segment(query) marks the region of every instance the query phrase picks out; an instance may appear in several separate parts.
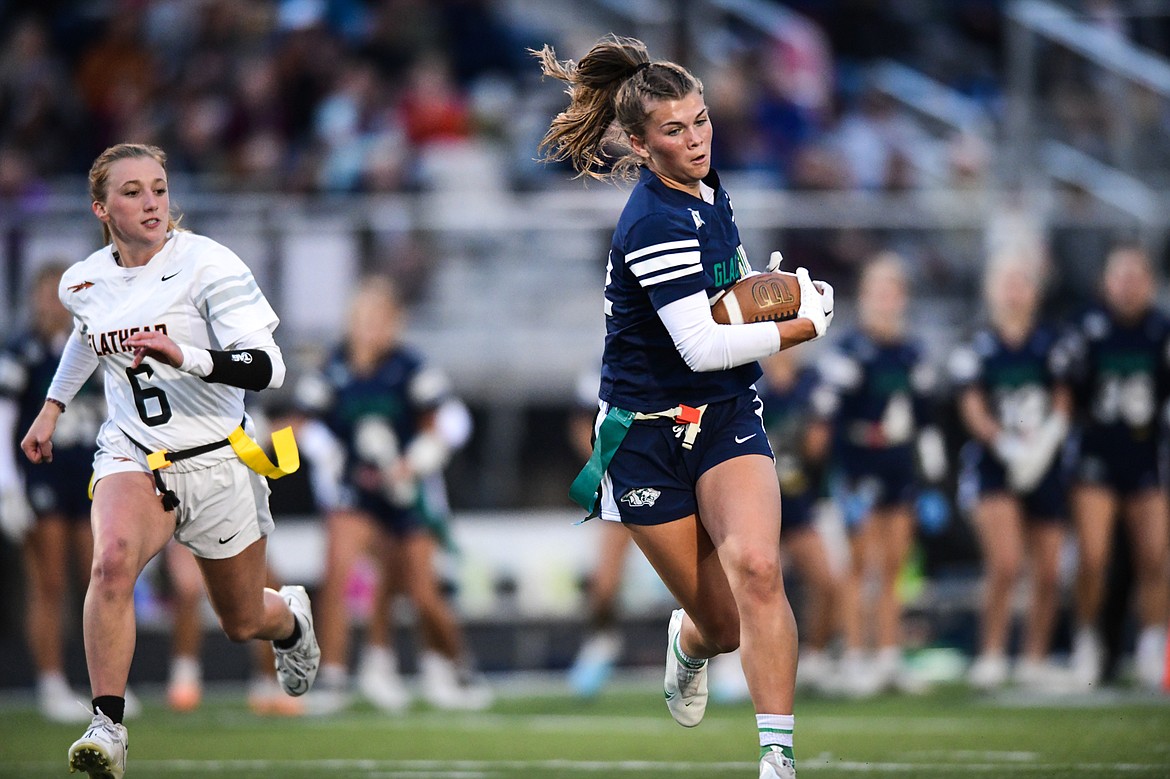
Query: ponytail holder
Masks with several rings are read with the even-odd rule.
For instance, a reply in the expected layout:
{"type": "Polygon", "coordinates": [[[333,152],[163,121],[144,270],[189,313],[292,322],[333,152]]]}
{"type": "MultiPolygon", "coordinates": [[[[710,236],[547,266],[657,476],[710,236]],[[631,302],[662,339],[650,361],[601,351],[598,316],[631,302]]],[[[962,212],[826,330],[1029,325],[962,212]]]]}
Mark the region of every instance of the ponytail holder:
{"type": "Polygon", "coordinates": [[[631,74],[631,78],[632,76],[651,66],[654,63],[648,61],[637,64],[631,74]]]}

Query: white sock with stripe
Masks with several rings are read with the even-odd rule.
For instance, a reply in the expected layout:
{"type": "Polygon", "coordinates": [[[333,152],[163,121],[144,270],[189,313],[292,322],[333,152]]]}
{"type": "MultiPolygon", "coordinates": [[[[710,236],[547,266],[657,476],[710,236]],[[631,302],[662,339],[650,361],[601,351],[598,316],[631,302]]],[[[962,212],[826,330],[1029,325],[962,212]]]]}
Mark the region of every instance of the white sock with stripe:
{"type": "Polygon", "coordinates": [[[757,714],[756,718],[759,735],[760,751],[761,757],[774,747],[779,748],[782,753],[790,759],[794,759],[793,750],[794,715],[790,714],[757,714]]]}

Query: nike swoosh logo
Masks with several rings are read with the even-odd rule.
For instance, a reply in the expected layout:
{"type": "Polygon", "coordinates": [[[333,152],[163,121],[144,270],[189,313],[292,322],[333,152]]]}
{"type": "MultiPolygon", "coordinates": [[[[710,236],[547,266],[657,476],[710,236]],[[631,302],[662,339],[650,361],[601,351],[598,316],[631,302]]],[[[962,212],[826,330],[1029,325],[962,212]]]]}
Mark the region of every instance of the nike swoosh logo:
{"type": "Polygon", "coordinates": [[[238,535],[242,531],[238,531],[225,539],[223,538],[218,539],[218,543],[222,545],[228,543],[238,535]]]}
{"type": "Polygon", "coordinates": [[[759,434],[752,434],[745,437],[740,438],[742,437],[736,436],[734,441],[738,444],[742,444],[759,434]]]}
{"type": "Polygon", "coordinates": [[[161,281],[166,281],[172,278],[182,271],[180,270],[181,271],[176,271],[176,272],[169,275],[165,275],[161,277],[161,281]]]}

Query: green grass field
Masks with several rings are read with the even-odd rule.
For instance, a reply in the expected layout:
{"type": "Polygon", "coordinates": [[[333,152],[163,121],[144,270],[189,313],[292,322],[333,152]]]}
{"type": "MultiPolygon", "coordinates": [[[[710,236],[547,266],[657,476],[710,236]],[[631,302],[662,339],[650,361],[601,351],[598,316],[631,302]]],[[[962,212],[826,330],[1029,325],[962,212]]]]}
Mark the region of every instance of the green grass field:
{"type": "MultiPolygon", "coordinates": [[[[255,718],[236,697],[217,693],[196,713],[177,716],[145,695],[146,714],[130,723],[129,779],[203,777],[231,779],[338,777],[369,779],[478,779],[578,777],[657,779],[683,776],[715,779],[756,776],[754,721],[749,706],[712,706],[700,727],[686,731],[672,722],[651,679],[622,685],[584,705],[566,695],[507,692],[489,713],[455,714],[423,710],[392,719],[363,707],[333,718],[283,720],[255,718]]],[[[872,775],[929,779],[968,777],[1170,777],[1170,697],[1114,696],[1107,698],[1030,701],[1018,696],[985,699],[958,688],[946,688],[919,698],[890,697],[864,702],[809,700],[799,704],[797,726],[798,767],[802,777],[833,779],[872,775]]],[[[0,776],[26,779],[66,776],[65,751],[84,728],[45,724],[23,698],[0,705],[0,776]]]]}

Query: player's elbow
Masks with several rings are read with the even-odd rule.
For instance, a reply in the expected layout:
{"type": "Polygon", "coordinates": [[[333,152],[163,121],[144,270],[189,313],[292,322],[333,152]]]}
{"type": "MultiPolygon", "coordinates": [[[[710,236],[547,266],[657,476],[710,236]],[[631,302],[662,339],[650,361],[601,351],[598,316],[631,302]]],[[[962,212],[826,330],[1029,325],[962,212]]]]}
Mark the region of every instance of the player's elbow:
{"type": "Polygon", "coordinates": [[[694,372],[711,372],[731,368],[728,352],[720,336],[719,326],[712,321],[700,327],[696,327],[685,333],[676,342],[676,347],[687,366],[694,372]]]}
{"type": "Polygon", "coordinates": [[[275,389],[282,386],[286,376],[286,367],[279,348],[265,349],[271,359],[272,367],[272,373],[266,389],[275,389]]]}

